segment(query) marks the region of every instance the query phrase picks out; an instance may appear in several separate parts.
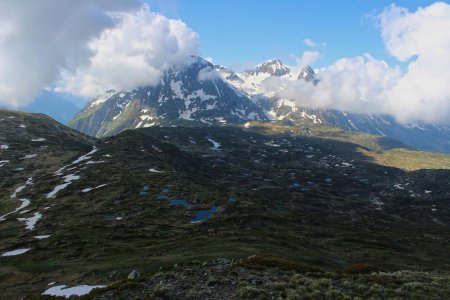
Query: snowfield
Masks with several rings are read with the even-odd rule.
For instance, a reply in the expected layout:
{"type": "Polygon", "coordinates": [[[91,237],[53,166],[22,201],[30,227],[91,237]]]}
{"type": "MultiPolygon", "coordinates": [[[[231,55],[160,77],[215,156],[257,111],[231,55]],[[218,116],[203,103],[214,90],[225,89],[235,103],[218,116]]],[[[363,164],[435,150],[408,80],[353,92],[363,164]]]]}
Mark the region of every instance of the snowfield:
{"type": "Polygon", "coordinates": [[[18,249],[6,252],[1,255],[1,256],[5,257],[10,256],[15,256],[23,254],[29,251],[30,250],[32,249],[28,248],[24,248],[22,249],[18,249]]]}
{"type": "Polygon", "coordinates": [[[17,218],[18,221],[25,222],[26,226],[25,229],[29,230],[33,230],[36,224],[42,216],[42,214],[38,212],[36,212],[32,217],[28,218],[17,218]]]}
{"type": "Polygon", "coordinates": [[[72,183],[72,181],[77,180],[81,177],[80,176],[72,174],[70,174],[63,177],[64,179],[65,177],[64,183],[55,187],[55,188],[45,196],[48,198],[55,198],[58,192],[64,189],[72,183]]]}
{"type": "Polygon", "coordinates": [[[90,293],[93,289],[107,287],[104,285],[80,285],[72,287],[68,287],[65,285],[59,285],[50,288],[43,292],[42,295],[55,296],[68,298],[73,295],[80,296],[85,295],[90,293]]]}
{"type": "Polygon", "coordinates": [[[22,202],[20,206],[14,210],[2,216],[0,216],[0,221],[4,221],[6,216],[10,215],[19,211],[23,209],[29,205],[30,204],[30,200],[28,199],[20,199],[18,200],[22,202]]]}
{"type": "Polygon", "coordinates": [[[215,151],[220,151],[221,149],[221,144],[218,142],[210,138],[208,138],[208,141],[213,144],[213,147],[209,148],[215,151]]]}
{"type": "Polygon", "coordinates": [[[109,184],[103,184],[99,185],[95,187],[91,188],[93,187],[84,188],[86,189],[81,190],[81,192],[86,193],[93,190],[101,188],[108,185],[109,184]]]}
{"type": "Polygon", "coordinates": [[[86,160],[90,160],[92,155],[98,151],[98,150],[94,145],[93,148],[90,152],[86,154],[81,156],[68,165],[62,167],[53,173],[58,176],[59,176],[63,174],[62,172],[67,168],[71,166],[75,165],[81,162],[86,160]]]}

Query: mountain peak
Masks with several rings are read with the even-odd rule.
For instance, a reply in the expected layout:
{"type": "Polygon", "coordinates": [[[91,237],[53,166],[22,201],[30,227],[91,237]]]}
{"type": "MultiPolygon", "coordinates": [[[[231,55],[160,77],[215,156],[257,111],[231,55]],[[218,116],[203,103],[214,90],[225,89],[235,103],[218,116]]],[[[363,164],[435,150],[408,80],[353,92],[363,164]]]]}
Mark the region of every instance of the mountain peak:
{"type": "Polygon", "coordinates": [[[245,71],[251,75],[257,73],[267,73],[273,76],[282,76],[290,73],[290,68],[283,64],[279,59],[274,58],[257,65],[254,70],[249,71],[245,71]]]}
{"type": "Polygon", "coordinates": [[[212,63],[205,59],[197,55],[192,55],[191,54],[189,63],[192,64],[196,64],[201,66],[214,68],[214,65],[212,63]]]}
{"type": "Polygon", "coordinates": [[[228,84],[222,77],[226,76],[227,80],[240,80],[232,71],[228,74],[219,66],[219,70],[223,76],[218,76],[218,71],[214,71],[214,65],[199,56],[191,56],[189,63],[174,67],[166,71],[157,85],[143,87],[133,90],[119,92],[96,99],[71,121],[70,125],[81,131],[94,136],[106,136],[116,134],[126,129],[163,125],[165,126],[183,124],[190,121],[196,124],[208,125],[228,123],[240,123],[252,120],[268,120],[263,110],[246,95],[228,84]]]}
{"type": "Polygon", "coordinates": [[[313,69],[308,65],[304,67],[303,67],[300,72],[297,79],[303,79],[306,81],[311,81],[315,80],[315,73],[313,69]]]}
{"type": "Polygon", "coordinates": [[[283,65],[283,64],[280,60],[276,58],[273,58],[257,65],[256,68],[256,69],[267,66],[273,66],[282,67],[283,65]]]}

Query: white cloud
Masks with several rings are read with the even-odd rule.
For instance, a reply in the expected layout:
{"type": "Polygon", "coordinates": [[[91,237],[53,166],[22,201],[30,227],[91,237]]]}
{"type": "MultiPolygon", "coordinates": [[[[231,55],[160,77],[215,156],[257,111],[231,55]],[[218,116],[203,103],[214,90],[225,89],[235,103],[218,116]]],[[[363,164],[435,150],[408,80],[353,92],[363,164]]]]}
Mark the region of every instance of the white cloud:
{"type": "MultiPolygon", "coordinates": [[[[402,122],[414,122],[419,121],[443,124],[450,124],[450,29],[450,4],[439,2],[413,12],[393,5],[385,9],[378,17],[381,36],[389,53],[400,61],[408,63],[406,71],[402,73],[398,67],[389,67],[386,62],[378,60],[367,54],[352,58],[344,58],[337,61],[331,66],[321,69],[317,76],[321,79],[317,86],[302,81],[289,83],[277,83],[285,87],[279,92],[282,96],[294,98],[301,105],[367,113],[386,113],[392,115],[402,122]]],[[[319,54],[305,54],[297,60],[300,65],[304,65],[306,61],[312,61],[317,58],[319,54]]]]}
{"type": "Polygon", "coordinates": [[[93,52],[86,46],[89,40],[97,36],[105,29],[114,26],[114,21],[109,12],[129,10],[139,7],[140,3],[136,1],[107,0],[81,0],[77,1],[67,0],[43,0],[37,1],[15,0],[1,0],[0,5],[0,104],[16,107],[30,102],[39,91],[58,78],[61,69],[73,70],[76,66],[86,63],[93,52]]]}
{"type": "Polygon", "coordinates": [[[385,62],[377,60],[368,54],[352,58],[344,58],[337,61],[332,65],[321,70],[318,74],[320,82],[315,86],[309,82],[301,80],[285,83],[285,87],[279,92],[280,96],[288,98],[296,99],[299,105],[304,106],[320,108],[329,108],[354,112],[375,113],[381,113],[386,111],[385,92],[394,86],[401,74],[399,70],[390,68],[385,62]]]}
{"type": "Polygon", "coordinates": [[[198,74],[198,80],[201,81],[205,81],[214,80],[222,77],[221,76],[215,69],[214,69],[210,67],[206,67],[206,68],[201,69],[198,74]]]}
{"type": "Polygon", "coordinates": [[[57,90],[83,96],[92,96],[109,89],[129,89],[158,82],[161,73],[172,65],[185,61],[190,54],[196,54],[198,50],[198,36],[181,21],[168,19],[161,15],[152,13],[147,5],[143,5],[141,0],[43,0],[37,1],[15,0],[1,0],[0,5],[0,104],[15,107],[26,105],[44,88],[57,85],[57,90]]]}
{"type": "Polygon", "coordinates": [[[406,9],[393,6],[386,9],[379,17],[382,38],[389,53],[401,61],[410,61],[406,72],[395,87],[388,92],[388,100],[391,106],[391,110],[401,121],[418,120],[427,122],[450,123],[450,118],[450,26],[450,5],[442,2],[438,2],[424,8],[420,8],[415,12],[410,12],[406,9]]]}
{"type": "Polygon", "coordinates": [[[65,72],[57,90],[85,96],[96,96],[109,89],[122,90],[128,90],[147,85],[152,85],[158,83],[162,72],[175,65],[189,62],[190,55],[198,53],[198,35],[194,32],[182,21],[169,19],[163,16],[150,11],[148,6],[144,5],[137,13],[124,12],[113,15],[119,20],[119,25],[102,33],[101,37],[90,42],[89,47],[95,54],[90,60],[89,64],[79,67],[74,73],[65,72]]]}
{"type": "Polygon", "coordinates": [[[305,51],[300,57],[293,55],[290,56],[296,61],[297,66],[301,68],[306,66],[314,64],[315,62],[321,58],[321,53],[318,51],[305,51]]]}
{"type": "Polygon", "coordinates": [[[311,39],[307,38],[305,39],[304,40],[304,44],[309,47],[314,48],[318,46],[318,44],[314,41],[311,39]]]}

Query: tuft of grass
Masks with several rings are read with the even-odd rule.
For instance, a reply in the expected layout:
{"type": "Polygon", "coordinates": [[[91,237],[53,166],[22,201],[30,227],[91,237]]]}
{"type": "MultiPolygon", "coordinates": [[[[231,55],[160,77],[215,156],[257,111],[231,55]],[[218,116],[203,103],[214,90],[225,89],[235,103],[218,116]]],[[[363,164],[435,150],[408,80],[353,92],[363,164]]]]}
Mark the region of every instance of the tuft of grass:
{"type": "Polygon", "coordinates": [[[272,268],[278,268],[284,270],[289,270],[301,272],[317,272],[321,271],[318,268],[302,263],[271,255],[267,255],[257,256],[255,255],[239,261],[239,265],[247,267],[259,269],[272,268]]]}
{"type": "Polygon", "coordinates": [[[263,289],[252,286],[246,286],[239,288],[236,293],[236,296],[240,299],[270,299],[270,298],[267,292],[263,289]]]}

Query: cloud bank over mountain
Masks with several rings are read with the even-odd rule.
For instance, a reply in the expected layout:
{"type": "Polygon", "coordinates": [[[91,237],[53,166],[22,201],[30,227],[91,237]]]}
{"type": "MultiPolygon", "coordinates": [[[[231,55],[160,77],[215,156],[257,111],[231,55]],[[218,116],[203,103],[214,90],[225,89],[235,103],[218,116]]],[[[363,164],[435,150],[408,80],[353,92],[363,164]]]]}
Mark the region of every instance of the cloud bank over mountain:
{"type": "MultiPolygon", "coordinates": [[[[384,61],[378,60],[369,54],[365,54],[357,57],[340,59],[330,66],[317,71],[319,82],[316,87],[306,82],[281,82],[277,77],[266,83],[272,87],[277,86],[285,86],[277,92],[282,96],[295,99],[299,105],[323,108],[329,108],[354,112],[371,113],[384,113],[394,115],[400,122],[428,122],[448,125],[450,116],[450,30],[450,4],[438,2],[426,7],[417,9],[415,12],[393,5],[385,9],[377,18],[380,32],[387,51],[400,62],[407,62],[407,67],[405,71],[401,71],[399,67],[391,67],[384,61]]],[[[304,63],[301,58],[298,63],[304,63]]]]}
{"type": "Polygon", "coordinates": [[[190,56],[198,53],[198,35],[188,27],[183,21],[169,19],[161,15],[151,12],[148,6],[144,5],[140,10],[134,13],[124,12],[112,14],[119,24],[115,27],[102,32],[101,36],[91,41],[88,46],[95,53],[88,64],[81,66],[74,72],[64,72],[62,78],[58,83],[57,91],[62,91],[87,96],[96,96],[109,89],[122,90],[130,90],[142,86],[153,85],[159,82],[163,72],[172,66],[189,62],[190,56]]]}
{"type": "Polygon", "coordinates": [[[137,0],[126,1],[116,0],[44,0],[38,1],[6,0],[0,2],[0,104],[16,107],[28,104],[43,89],[49,86],[56,86],[57,90],[84,96],[92,96],[111,88],[119,89],[132,88],[157,82],[161,73],[171,65],[185,62],[190,54],[196,54],[198,50],[198,36],[181,21],[169,19],[161,15],[151,12],[148,6],[137,0]]]}

